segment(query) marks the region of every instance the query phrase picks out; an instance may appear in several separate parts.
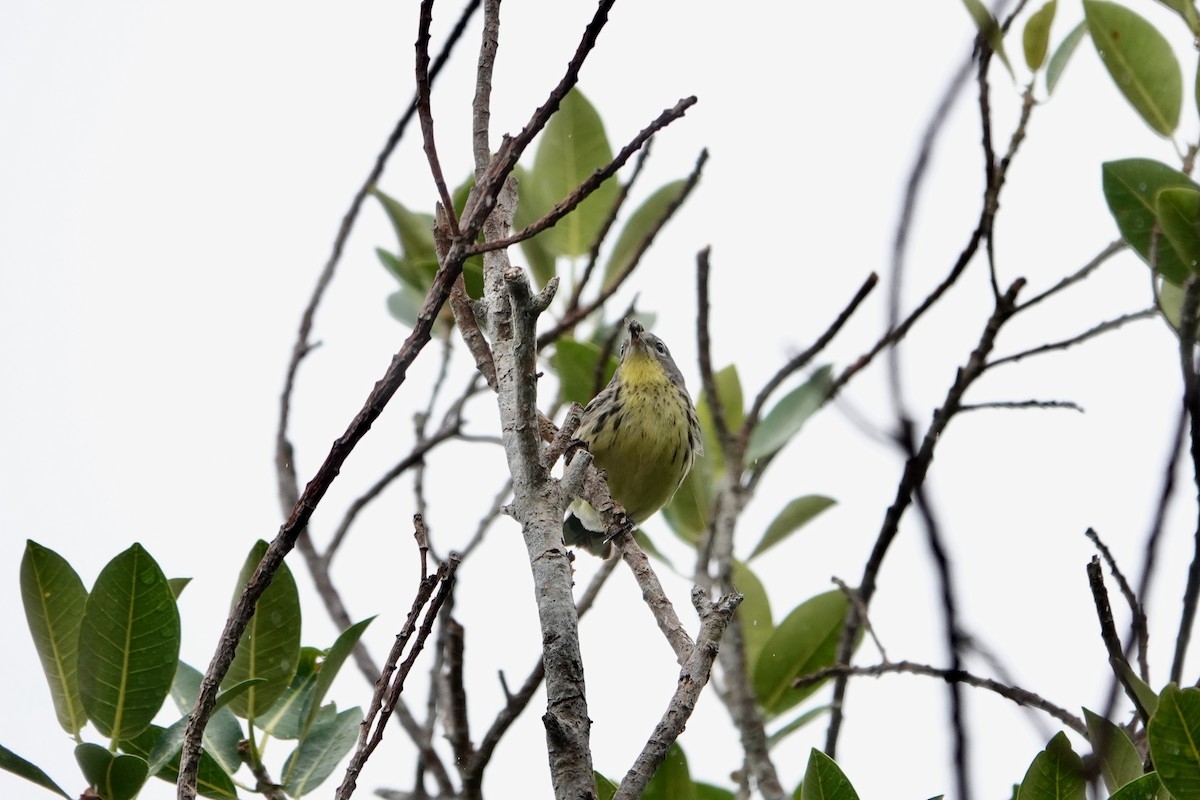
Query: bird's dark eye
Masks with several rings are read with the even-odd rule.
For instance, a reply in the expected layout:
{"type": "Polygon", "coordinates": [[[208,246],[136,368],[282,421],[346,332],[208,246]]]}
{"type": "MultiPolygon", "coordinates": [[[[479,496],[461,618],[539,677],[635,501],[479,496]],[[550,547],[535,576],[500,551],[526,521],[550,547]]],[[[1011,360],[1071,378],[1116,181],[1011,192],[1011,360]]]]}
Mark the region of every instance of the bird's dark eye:
{"type": "Polygon", "coordinates": [[[661,341],[657,341],[655,344],[655,347],[658,353],[665,355],[667,351],[665,344],[661,341]]]}

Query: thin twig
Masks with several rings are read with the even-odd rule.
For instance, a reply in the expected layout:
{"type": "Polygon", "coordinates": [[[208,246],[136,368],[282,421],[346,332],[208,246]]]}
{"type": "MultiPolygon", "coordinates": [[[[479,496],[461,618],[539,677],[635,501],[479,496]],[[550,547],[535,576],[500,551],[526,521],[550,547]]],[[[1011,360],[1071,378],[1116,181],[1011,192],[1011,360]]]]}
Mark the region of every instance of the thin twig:
{"type": "Polygon", "coordinates": [[[1138,311],[1124,314],[1112,319],[1104,321],[1073,337],[1067,339],[1041,345],[1010,355],[994,359],[987,365],[989,369],[1007,363],[1016,362],[1028,357],[1054,351],[1064,350],[1107,332],[1117,329],[1130,322],[1157,316],[1159,312],[1154,306],[1138,311]]]}
{"type": "Polygon", "coordinates": [[[538,349],[540,350],[571,330],[605,302],[620,288],[637,267],[641,259],[661,230],[688,198],[699,181],[708,156],[707,150],[703,150],[679,193],[664,209],[652,227],[647,231],[631,254],[627,263],[619,274],[607,282],[596,297],[591,301],[564,314],[558,322],[538,336],[538,349]]]}
{"type": "Polygon", "coordinates": [[[833,665],[797,679],[793,684],[793,688],[802,688],[826,680],[831,677],[854,676],[878,677],[886,674],[899,673],[922,675],[962,683],[991,691],[1020,705],[1038,709],[1057,719],[1081,735],[1087,736],[1087,728],[1083,721],[1064,709],[1046,700],[1035,693],[989,679],[976,676],[961,670],[956,672],[923,664],[903,660],[870,666],[833,665]]]}
{"type": "Polygon", "coordinates": [[[1114,255],[1126,249],[1127,245],[1123,239],[1117,239],[1107,245],[1092,259],[1074,273],[1063,278],[1053,286],[1034,296],[1020,305],[1016,311],[1021,312],[1085,279],[1114,255]]]}
{"type": "MultiPolygon", "coordinates": [[[[1196,374],[1195,353],[1195,330],[1198,317],[1197,310],[1200,303],[1200,279],[1192,275],[1186,283],[1180,315],[1179,338],[1179,358],[1184,387],[1183,403],[1189,417],[1190,447],[1193,465],[1193,477],[1200,499],[1200,378],[1196,374]]],[[[1184,663],[1200,596],[1200,520],[1198,520],[1194,536],[1194,552],[1188,571],[1180,622],[1169,680],[1177,683],[1181,682],[1184,663]]]]}
{"type": "Polygon", "coordinates": [[[614,800],[635,800],[642,796],[649,782],[665,758],[669,748],[682,732],[694,709],[700,693],[708,681],[721,638],[742,599],[741,594],[727,595],[710,604],[702,588],[694,587],[692,597],[702,621],[691,656],[681,669],[676,690],[663,716],[614,795],[614,800]]]}
{"type": "Polygon", "coordinates": [[[995,401],[973,404],[962,404],[959,409],[963,412],[970,411],[998,409],[1014,410],[1031,409],[1065,409],[1083,413],[1084,409],[1076,403],[1071,401],[1041,400],[1030,399],[1022,401],[995,401]]]}
{"type": "Polygon", "coordinates": [[[1107,651],[1111,668],[1125,690],[1126,694],[1134,705],[1144,725],[1148,723],[1150,715],[1138,696],[1128,677],[1132,671],[1123,653],[1121,642],[1116,631],[1106,588],[1105,589],[1099,558],[1094,555],[1087,567],[1089,582],[1101,629],[1102,639],[1107,651]]]}
{"type": "Polygon", "coordinates": [[[1084,533],[1095,545],[1108,566],[1130,610],[1132,618],[1132,629],[1137,646],[1140,673],[1144,681],[1149,679],[1148,656],[1148,626],[1145,613],[1134,592],[1117,564],[1113,554],[1094,529],[1089,527],[1084,533]]]}
{"type": "Polygon", "coordinates": [[[697,253],[697,323],[698,357],[701,380],[714,430],[724,458],[730,461],[733,439],[725,415],[724,404],[716,385],[712,363],[709,324],[710,307],[709,298],[710,258],[711,247],[706,246],[697,253]]]}
{"type": "Polygon", "coordinates": [[[458,222],[452,198],[444,178],[437,152],[434,125],[431,109],[431,87],[429,71],[429,46],[432,17],[433,0],[421,0],[416,47],[416,59],[417,108],[422,134],[423,146],[434,182],[446,214],[447,223],[455,238],[459,235],[458,222]]]}
{"type": "Polygon", "coordinates": [[[872,626],[866,607],[857,591],[848,586],[843,580],[835,576],[831,580],[847,598],[852,605],[863,622],[863,626],[878,650],[882,660],[885,664],[890,662],[885,649],[872,626]]]}

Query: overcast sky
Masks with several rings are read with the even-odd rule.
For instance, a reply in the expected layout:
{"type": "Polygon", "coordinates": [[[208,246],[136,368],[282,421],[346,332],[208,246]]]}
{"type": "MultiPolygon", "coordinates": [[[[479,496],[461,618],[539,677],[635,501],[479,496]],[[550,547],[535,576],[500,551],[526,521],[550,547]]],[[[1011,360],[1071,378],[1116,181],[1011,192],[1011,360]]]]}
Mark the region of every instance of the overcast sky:
{"type": "MultiPolygon", "coordinates": [[[[0,692],[0,742],[42,766],[72,794],[82,789],[68,739],[59,729],[20,609],[17,566],[27,537],[64,554],[88,585],[111,556],[139,540],[170,575],[194,578],[181,601],[186,661],[208,663],[244,553],[281,523],[272,462],[279,390],[301,312],[348,203],[411,94],[415,3],[12,3],[0,6],[0,565],[0,636],[8,646],[0,692]]],[[[579,85],[601,112],[615,149],[682,96],[698,95],[699,104],[658,138],[640,192],[685,175],[704,146],[712,154],[699,188],[615,306],[639,294],[696,393],[694,254],[712,245],[714,361],[737,364],[748,394],[821,332],[871,270],[885,277],[902,191],[922,131],[950,75],[969,54],[974,29],[959,3],[831,3],[787,9],[661,1],[618,4],[579,85]]],[[[1175,341],[1159,320],[1147,320],[1075,349],[996,370],[973,389],[967,400],[1073,400],[1087,411],[980,411],[956,419],[940,444],[929,482],[959,577],[964,626],[1000,655],[1018,683],[1073,711],[1103,704],[1106,665],[1085,576],[1088,525],[1100,530],[1129,574],[1138,574],[1180,392],[1175,341]]],[[[1002,202],[995,242],[1001,283],[1026,276],[1028,297],[1080,267],[1117,236],[1100,191],[1100,163],[1138,155],[1177,164],[1174,147],[1151,132],[1119,95],[1089,43],[1083,43],[1051,101],[1037,108],[1002,202]]],[[[738,535],[742,555],[789,498],[814,492],[835,497],[840,504],[760,566],[777,618],[837,577],[856,583],[903,466],[877,435],[892,424],[881,361],[811,423],[772,468],[738,535]]],[[[321,344],[300,371],[292,430],[301,480],[309,479],[408,333],[384,309],[394,283],[372,251],[396,243],[381,209],[366,205],[314,330],[321,344]]],[[[622,776],[664,707],[678,668],[622,568],[582,628],[597,770],[622,776]]],[[[839,761],[863,797],[924,798],[952,790],[943,685],[924,678],[898,677],[852,684],[839,761]]],[[[503,520],[462,573],[458,612],[466,630],[473,726],[482,731],[502,700],[496,669],[518,684],[536,661],[539,637],[518,528],[503,520]]],[[[942,129],[912,236],[904,303],[911,308],[950,268],[978,215],[982,175],[977,107],[970,88],[942,129]]],[[[335,569],[356,619],[379,613],[366,638],[381,658],[407,609],[417,568],[409,531],[413,494],[405,481],[364,514],[335,569]]],[[[508,0],[495,79],[493,138],[519,129],[559,77],[593,5],[508,0]]],[[[906,398],[922,429],[981,333],[991,300],[985,265],[977,262],[904,348],[906,398]]],[[[907,520],[882,573],[871,615],[890,657],[944,664],[935,584],[920,526],[907,520]]],[[[998,355],[1067,336],[1151,302],[1147,268],[1129,253],[1002,333],[998,355]]],[[[429,459],[432,534],[445,549],[465,543],[504,479],[499,449],[471,443],[429,459]]],[[[993,696],[970,692],[977,797],[1004,797],[1056,727],[993,696]]],[[[318,540],[330,535],[346,505],[411,446],[411,413],[421,405],[434,365],[426,358],[347,465],[312,523],[318,540]]],[[[1185,489],[1173,512],[1150,610],[1155,687],[1169,667],[1196,510],[1185,489]]],[[[434,91],[439,151],[454,183],[471,169],[468,120],[478,23],[434,91]]],[[[492,795],[549,796],[538,696],[502,746],[485,786],[492,795]]],[[[739,760],[727,713],[708,693],[682,740],[696,777],[726,786],[739,760]]],[[[380,184],[415,209],[431,209],[434,195],[417,137],[407,138],[380,184]]],[[[870,347],[886,323],[883,286],[823,357],[843,366],[870,347]]],[[[996,140],[1007,143],[1026,79],[1016,35],[1009,46],[1020,84],[992,68],[996,140]]],[[[411,750],[396,729],[359,786],[410,785],[411,750]]],[[[790,789],[825,732],[822,719],[776,751],[781,775],[790,789]]],[[[1196,59],[1180,22],[1149,0],[1129,1],[1173,36],[1189,77],[1196,59]]],[[[316,597],[305,597],[305,643],[328,647],[335,634],[316,597]]],[[[369,687],[349,668],[334,690],[340,708],[368,703],[369,687]]],[[[469,431],[496,432],[495,408],[486,397],[468,406],[469,431]]],[[[1051,41],[1058,42],[1082,16],[1077,4],[1061,4],[1051,41]]],[[[646,527],[681,564],[691,565],[660,519],[646,527]]],[[[686,580],[669,576],[668,589],[693,628],[686,580]]],[[[0,773],[0,795],[33,796],[38,789],[0,773]]],[[[1180,141],[1195,141],[1198,126],[1189,88],[1180,141]]],[[[438,4],[435,43],[460,9],[438,4]]],[[[460,351],[448,387],[458,392],[470,371],[460,351]]],[[[141,796],[171,798],[174,789],[156,781],[141,796]]]]}

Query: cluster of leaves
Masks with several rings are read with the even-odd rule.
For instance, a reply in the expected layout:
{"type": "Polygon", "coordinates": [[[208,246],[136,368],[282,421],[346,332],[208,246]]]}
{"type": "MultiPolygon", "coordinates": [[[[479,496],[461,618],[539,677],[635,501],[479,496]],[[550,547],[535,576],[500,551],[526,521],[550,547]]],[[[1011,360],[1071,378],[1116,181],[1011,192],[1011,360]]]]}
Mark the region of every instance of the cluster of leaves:
{"type": "MultiPolygon", "coordinates": [[[[89,593],[71,565],[54,551],[29,540],[19,571],[26,618],[50,689],[59,725],[76,740],[75,757],[92,796],[107,800],[134,799],[151,776],[175,783],[185,729],[201,685],[201,672],[179,660],[181,629],[176,599],[190,579],[169,579],[142,545],[136,543],[106,564],[89,593]],[[80,734],[88,723],[109,742],[107,746],[84,741],[80,734]],[[175,721],[164,729],[152,722],[164,714],[175,721]]],[[[325,780],[356,741],[362,714],[358,707],[338,713],[335,704],[323,702],[336,674],[370,621],[366,619],[345,631],[327,651],[300,646],[301,618],[297,586],[285,565],[262,596],[238,648],[204,737],[198,782],[199,794],[214,798],[237,798],[236,775],[245,763],[257,775],[263,774],[261,753],[267,737],[297,742],[282,767],[279,782],[286,795],[300,798],[325,780]]],[[[66,798],[70,798],[42,769],[0,746],[0,766],[66,798]]],[[[234,601],[262,558],[268,544],[260,540],[250,552],[240,573],[234,601]]]]}
{"type": "MultiPolygon", "coordinates": [[[[1045,66],[1046,88],[1052,93],[1078,43],[1085,35],[1089,36],[1115,84],[1146,124],[1158,135],[1171,139],[1178,129],[1184,97],[1183,72],[1167,38],[1154,25],[1129,8],[1104,0],[1083,0],[1084,19],[1063,39],[1047,63],[1051,26],[1055,16],[1057,0],[1051,0],[1029,17],[1023,32],[1023,46],[1027,67],[1036,74],[1045,66]]],[[[1108,162],[1103,165],[1103,193],[1123,238],[1156,274],[1159,307],[1177,330],[1185,280],[1200,272],[1200,186],[1185,173],[1157,161],[1135,158],[1108,162]]],[[[1008,64],[998,24],[978,0],[963,0],[996,53],[1008,64]]],[[[1200,36],[1200,18],[1191,0],[1162,0],[1180,18],[1193,37],[1200,36]]],[[[1200,107],[1200,66],[1198,62],[1193,92],[1200,107]]]]}
{"type": "MultiPolygon", "coordinates": [[[[1157,695],[1143,684],[1137,685],[1139,698],[1151,716],[1146,730],[1151,768],[1146,769],[1143,757],[1123,728],[1084,708],[1089,740],[1097,756],[1097,764],[1111,800],[1200,800],[1200,688],[1180,689],[1172,682],[1157,695]]],[[[1021,783],[1013,788],[1012,800],[1085,800],[1086,777],[1083,761],[1073,750],[1065,733],[1060,732],[1053,737],[1043,751],[1034,758],[1021,783]]]]}
{"type": "MultiPolygon", "coordinates": [[[[571,89],[540,136],[532,166],[518,166],[514,173],[518,181],[519,202],[513,226],[519,230],[540,219],[594,172],[612,162],[613,152],[598,112],[578,89],[571,89]]],[[[376,189],[374,194],[379,198],[397,234],[399,247],[396,254],[377,247],[380,260],[401,285],[388,299],[388,309],[397,320],[411,326],[436,272],[437,262],[432,232],[433,214],[413,211],[376,189]]],[[[598,240],[609,232],[613,212],[620,191],[615,181],[606,181],[558,223],[519,245],[537,282],[543,285],[558,273],[561,259],[574,264],[598,246],[598,240]]],[[[607,288],[622,277],[637,256],[642,242],[657,228],[685,189],[685,180],[676,180],[659,187],[627,217],[603,264],[601,288],[607,288]]],[[[475,256],[464,265],[464,278],[469,296],[482,296],[482,260],[475,256]]],[[[452,194],[456,208],[460,213],[475,179],[467,177],[452,194]]]]}

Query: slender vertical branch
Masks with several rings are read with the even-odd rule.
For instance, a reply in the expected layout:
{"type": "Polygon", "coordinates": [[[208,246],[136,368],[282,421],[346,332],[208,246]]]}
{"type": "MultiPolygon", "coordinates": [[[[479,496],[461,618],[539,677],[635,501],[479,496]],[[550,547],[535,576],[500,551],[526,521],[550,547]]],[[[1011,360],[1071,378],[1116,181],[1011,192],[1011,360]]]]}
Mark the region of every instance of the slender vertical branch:
{"type": "MultiPolygon", "coordinates": [[[[1195,330],[1198,317],[1197,308],[1200,301],[1200,280],[1193,276],[1186,282],[1180,317],[1179,340],[1179,355],[1184,387],[1183,403],[1189,418],[1194,479],[1200,503],[1200,379],[1197,375],[1195,360],[1195,330]]],[[[1183,668],[1200,597],[1200,520],[1198,520],[1194,536],[1194,554],[1189,568],[1183,602],[1183,607],[1170,676],[1170,680],[1177,683],[1181,681],[1183,668]]]]}

